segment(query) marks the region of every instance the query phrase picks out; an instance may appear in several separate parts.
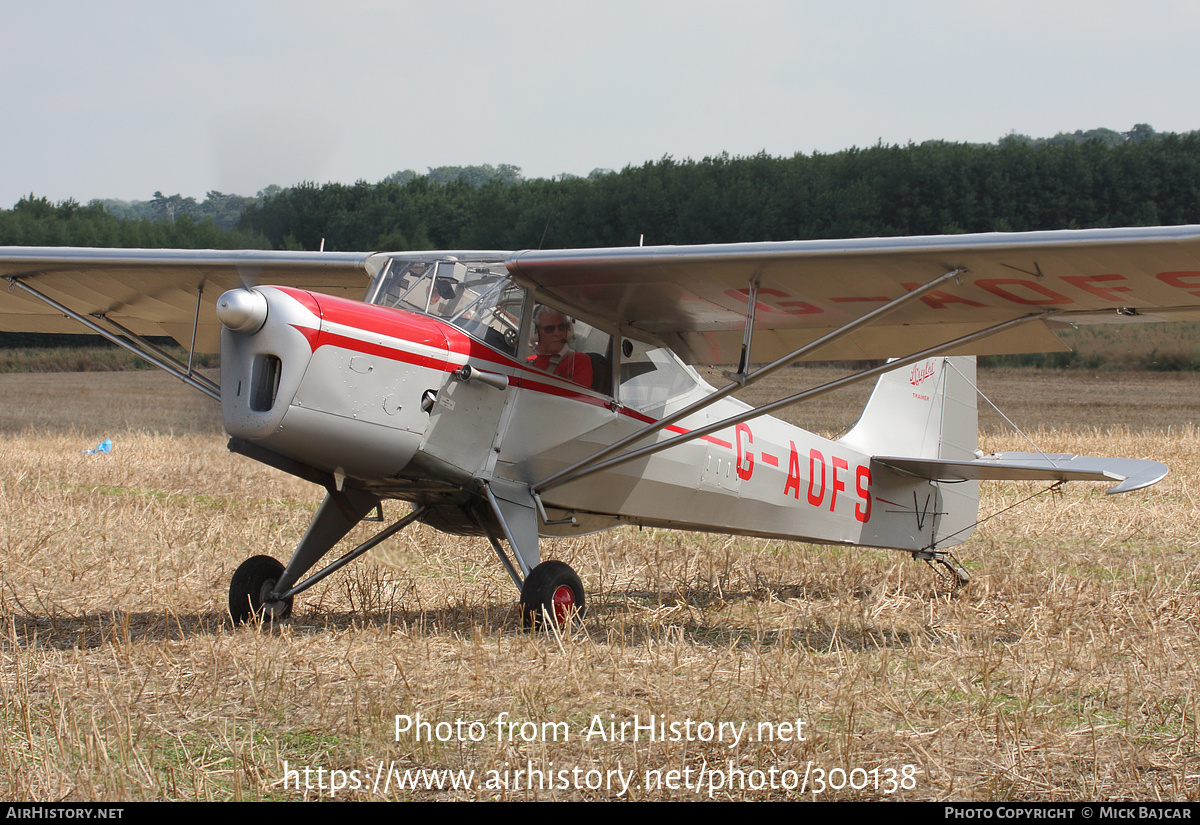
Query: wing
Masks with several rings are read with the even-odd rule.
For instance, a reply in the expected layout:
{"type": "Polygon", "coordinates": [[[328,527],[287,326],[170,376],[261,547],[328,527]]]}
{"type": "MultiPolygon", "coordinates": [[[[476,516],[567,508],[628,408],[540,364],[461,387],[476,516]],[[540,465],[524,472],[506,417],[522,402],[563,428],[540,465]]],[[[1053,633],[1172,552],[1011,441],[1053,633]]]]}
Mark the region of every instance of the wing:
{"type": "Polygon", "coordinates": [[[0,247],[0,275],[11,283],[0,291],[0,331],[87,333],[87,329],[58,310],[10,282],[17,280],[82,316],[106,318],[141,336],[171,336],[187,348],[195,325],[197,352],[218,351],[220,326],[214,315],[215,302],[225,290],[247,283],[258,282],[292,286],[359,299],[364,292],[377,260],[367,253],[0,247]]]}
{"type": "Polygon", "coordinates": [[[517,253],[507,261],[510,271],[537,294],[584,318],[603,320],[631,334],[663,342],[691,363],[736,364],[741,349],[751,283],[758,280],[753,346],[754,361],[769,362],[951,271],[961,275],[831,346],[812,354],[819,359],[885,358],[946,342],[1003,321],[1048,310],[1059,310],[1052,320],[1032,322],[974,344],[964,354],[1066,350],[1052,330],[1071,324],[1141,322],[1200,316],[1200,226],[1161,227],[696,246],[532,251],[517,253]]]}

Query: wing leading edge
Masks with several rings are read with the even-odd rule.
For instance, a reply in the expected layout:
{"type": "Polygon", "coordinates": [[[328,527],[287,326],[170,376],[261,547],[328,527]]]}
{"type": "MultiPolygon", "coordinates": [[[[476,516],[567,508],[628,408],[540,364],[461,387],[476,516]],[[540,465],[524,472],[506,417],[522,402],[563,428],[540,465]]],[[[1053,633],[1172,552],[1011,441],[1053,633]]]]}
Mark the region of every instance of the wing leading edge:
{"type": "MultiPolygon", "coordinates": [[[[222,292],[245,283],[258,282],[290,286],[356,298],[360,298],[376,265],[370,253],[304,252],[7,247],[0,249],[0,277],[19,280],[82,315],[110,318],[140,336],[171,336],[187,347],[195,325],[197,352],[218,351],[220,326],[213,310],[222,292]]],[[[85,333],[85,328],[35,297],[11,286],[0,290],[0,331],[85,333]]]]}
{"type": "Polygon", "coordinates": [[[755,362],[771,361],[947,273],[958,270],[961,276],[834,345],[811,354],[816,359],[883,358],[947,341],[1008,319],[1054,310],[1056,319],[1035,322],[972,346],[967,353],[984,354],[1066,349],[1052,332],[1065,324],[1148,322],[1200,316],[1200,226],[1161,227],[716,245],[532,251],[516,253],[506,262],[513,275],[540,294],[584,318],[604,320],[628,333],[664,342],[691,363],[726,364],[738,362],[752,282],[758,282],[753,345],[755,362]]]}

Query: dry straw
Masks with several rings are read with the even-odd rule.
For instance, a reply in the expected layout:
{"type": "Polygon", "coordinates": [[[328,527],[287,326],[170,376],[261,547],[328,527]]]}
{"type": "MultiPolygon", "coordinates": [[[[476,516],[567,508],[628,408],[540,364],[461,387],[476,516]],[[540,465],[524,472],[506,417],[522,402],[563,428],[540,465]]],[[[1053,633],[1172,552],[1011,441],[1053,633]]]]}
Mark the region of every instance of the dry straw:
{"type": "MultiPolygon", "coordinates": [[[[523,634],[511,585],[484,543],[414,527],[300,599],[294,619],[280,627],[233,628],[223,608],[229,575],[248,554],[288,554],[318,498],[315,488],[228,454],[204,403],[157,379],[44,378],[6,386],[1,468],[0,708],[6,731],[0,751],[0,795],[12,800],[311,799],[335,797],[330,770],[359,771],[367,787],[337,789],[336,798],[537,799],[824,799],[873,798],[982,800],[1191,799],[1200,796],[1197,689],[1200,654],[1200,571],[1194,479],[1200,476],[1200,440],[1181,396],[1195,404],[1197,380],[1147,381],[1126,377],[1026,373],[996,376],[988,394],[1013,406],[1044,449],[1156,458],[1172,464],[1173,475],[1150,491],[1110,499],[1093,485],[1073,484],[987,523],[960,553],[975,579],[970,589],[950,595],[924,566],[898,554],[649,530],[621,530],[547,546],[583,573],[591,608],[586,620],[563,633],[523,634]],[[596,727],[652,717],[659,721],[746,725],[740,741],[609,741],[596,727]],[[475,770],[475,784],[464,789],[371,788],[380,764],[386,768],[475,770]],[[396,733],[397,717],[414,718],[432,723],[479,722],[488,736],[425,741],[396,733]],[[540,788],[514,788],[512,771],[529,767],[552,772],[540,788]],[[108,435],[117,445],[108,457],[79,454],[108,435]],[[722,770],[698,790],[681,784],[705,768],[722,770]],[[1111,415],[1132,405],[1151,411],[1139,417],[1111,415]],[[825,792],[815,795],[817,768],[826,772],[825,792]],[[19,416],[37,419],[37,428],[19,430],[19,416]],[[806,790],[783,786],[808,773],[806,790]],[[487,788],[488,770],[509,785],[487,788]],[[589,789],[594,775],[617,779],[589,789]]],[[[982,510],[999,510],[1036,488],[1012,484],[986,486],[982,510]]],[[[848,402],[832,399],[802,414],[836,431],[848,402]]],[[[1022,449],[1020,442],[985,422],[986,449],[1022,449]]]]}

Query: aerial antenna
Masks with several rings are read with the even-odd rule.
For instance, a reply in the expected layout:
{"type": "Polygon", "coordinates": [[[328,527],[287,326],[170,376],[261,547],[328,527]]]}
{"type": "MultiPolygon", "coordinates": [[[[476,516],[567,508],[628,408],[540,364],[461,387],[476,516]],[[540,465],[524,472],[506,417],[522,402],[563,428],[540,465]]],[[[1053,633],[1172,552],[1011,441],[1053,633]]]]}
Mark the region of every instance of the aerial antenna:
{"type": "Polygon", "coordinates": [[[644,233],[640,233],[639,236],[639,247],[645,246],[644,245],[644,233]]]}
{"type": "MultiPolygon", "coordinates": [[[[560,191],[561,186],[555,186],[555,195],[550,208],[541,238],[538,245],[538,249],[542,249],[547,232],[556,206],[560,191]]],[[[560,174],[557,179],[560,184],[565,176],[560,174]]]]}
{"type": "Polygon", "coordinates": [[[319,249],[319,253],[324,251],[325,238],[323,236],[320,241],[319,249]]]}

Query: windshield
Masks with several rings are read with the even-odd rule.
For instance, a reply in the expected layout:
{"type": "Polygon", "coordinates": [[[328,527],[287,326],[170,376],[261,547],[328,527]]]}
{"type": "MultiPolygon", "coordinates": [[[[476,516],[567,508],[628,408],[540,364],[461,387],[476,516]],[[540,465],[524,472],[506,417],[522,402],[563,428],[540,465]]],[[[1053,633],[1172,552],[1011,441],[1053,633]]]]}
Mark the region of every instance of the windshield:
{"type": "Polygon", "coordinates": [[[481,256],[476,259],[455,255],[393,256],[373,282],[365,299],[369,303],[424,313],[456,325],[494,347],[511,355],[516,354],[524,301],[524,290],[512,282],[500,256],[481,256]]]}

